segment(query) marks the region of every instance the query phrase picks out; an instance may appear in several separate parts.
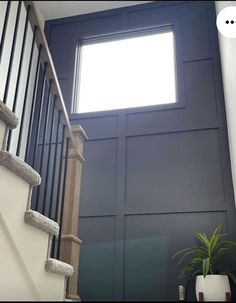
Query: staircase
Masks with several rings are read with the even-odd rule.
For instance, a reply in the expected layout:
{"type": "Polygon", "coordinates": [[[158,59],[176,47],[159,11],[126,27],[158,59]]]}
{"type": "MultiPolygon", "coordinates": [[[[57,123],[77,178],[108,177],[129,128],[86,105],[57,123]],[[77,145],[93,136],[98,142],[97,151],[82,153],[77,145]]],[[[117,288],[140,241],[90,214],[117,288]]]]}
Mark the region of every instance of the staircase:
{"type": "Polygon", "coordinates": [[[39,17],[33,1],[0,1],[0,261],[0,301],[47,301],[80,300],[77,290],[79,247],[81,241],[77,236],[77,224],[79,201],[79,188],[82,164],[84,160],[81,146],[86,137],[81,128],[72,130],[55,69],[43,30],[39,22],[39,17]]]}
{"type": "Polygon", "coordinates": [[[4,301],[7,300],[23,300],[38,301],[53,300],[60,301],[64,300],[65,294],[65,280],[73,274],[73,269],[70,265],[50,257],[52,237],[59,235],[59,225],[45,216],[35,211],[31,210],[31,198],[32,188],[41,184],[41,176],[26,163],[18,157],[5,150],[8,129],[17,128],[18,120],[14,113],[9,110],[5,104],[0,101],[0,186],[0,237],[1,241],[0,252],[1,265],[0,276],[0,299],[4,301]]]}

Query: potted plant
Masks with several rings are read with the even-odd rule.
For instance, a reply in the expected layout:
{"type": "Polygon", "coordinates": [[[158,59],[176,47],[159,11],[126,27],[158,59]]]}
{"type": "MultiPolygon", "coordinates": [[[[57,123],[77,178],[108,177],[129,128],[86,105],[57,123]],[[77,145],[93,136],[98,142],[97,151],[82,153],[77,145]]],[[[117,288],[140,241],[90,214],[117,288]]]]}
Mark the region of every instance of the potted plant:
{"type": "Polygon", "coordinates": [[[204,301],[226,301],[226,293],[231,293],[230,289],[229,278],[236,284],[236,276],[233,271],[221,270],[220,266],[223,260],[236,250],[236,242],[230,241],[224,239],[226,235],[221,233],[222,226],[220,224],[208,239],[205,233],[196,233],[196,237],[199,241],[200,245],[195,247],[187,248],[179,251],[171,258],[180,257],[179,264],[185,260],[185,265],[181,270],[180,277],[184,285],[192,279],[196,278],[196,285],[195,283],[197,301],[199,301],[199,292],[203,293],[204,301]]]}

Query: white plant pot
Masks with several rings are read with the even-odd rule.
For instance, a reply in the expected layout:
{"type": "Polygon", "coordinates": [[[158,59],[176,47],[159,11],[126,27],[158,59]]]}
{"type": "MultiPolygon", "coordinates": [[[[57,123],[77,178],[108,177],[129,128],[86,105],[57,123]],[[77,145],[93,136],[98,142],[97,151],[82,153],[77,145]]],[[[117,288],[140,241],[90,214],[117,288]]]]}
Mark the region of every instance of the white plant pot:
{"type": "Polygon", "coordinates": [[[205,279],[203,275],[198,275],[196,279],[196,295],[198,302],[199,300],[199,292],[203,292],[203,300],[206,301],[226,301],[226,294],[227,292],[231,293],[230,287],[229,280],[227,275],[206,275],[205,279]]]}

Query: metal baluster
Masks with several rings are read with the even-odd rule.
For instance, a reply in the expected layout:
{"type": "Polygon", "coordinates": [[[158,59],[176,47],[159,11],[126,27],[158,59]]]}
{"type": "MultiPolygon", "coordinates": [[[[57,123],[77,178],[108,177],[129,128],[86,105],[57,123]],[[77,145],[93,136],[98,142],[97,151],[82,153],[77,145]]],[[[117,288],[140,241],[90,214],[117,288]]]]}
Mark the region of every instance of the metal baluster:
{"type": "MultiPolygon", "coordinates": [[[[64,148],[64,144],[65,130],[66,126],[64,125],[63,124],[62,139],[61,145],[60,160],[58,176],[58,180],[57,189],[56,194],[57,192],[56,201],[56,206],[55,217],[55,221],[58,222],[58,216],[59,206],[60,188],[61,184],[62,166],[63,152],[64,148]]],[[[52,249],[53,257],[55,254],[55,237],[54,240],[52,244],[52,249]]]]}
{"type": "Polygon", "coordinates": [[[37,64],[36,71],[35,79],[34,84],[33,92],[33,96],[31,108],[30,118],[28,134],[27,139],[27,144],[26,148],[25,159],[28,160],[29,152],[30,148],[30,144],[32,132],[33,124],[33,118],[35,109],[36,101],[37,90],[39,74],[40,70],[40,60],[41,52],[43,48],[43,47],[40,43],[38,54],[37,64]]]}
{"type": "MultiPolygon", "coordinates": [[[[18,71],[16,86],[14,98],[12,110],[15,114],[16,106],[16,104],[18,93],[20,78],[22,67],[23,57],[25,48],[26,36],[28,26],[29,22],[28,23],[29,17],[29,13],[31,8],[30,4],[27,8],[27,14],[26,16],[24,30],[23,39],[21,51],[19,66],[18,71]]],[[[8,152],[11,144],[12,133],[12,129],[10,129],[8,135],[7,148],[8,152]]]]}
{"type": "MultiPolygon", "coordinates": [[[[49,142],[48,156],[47,163],[47,167],[45,183],[45,187],[43,199],[43,213],[45,213],[46,203],[48,187],[48,183],[49,172],[50,162],[52,146],[52,137],[54,126],[54,122],[55,116],[56,110],[55,112],[57,96],[55,94],[54,98],[53,109],[52,107],[53,112],[52,117],[51,128],[49,142]]],[[[50,199],[49,202],[53,203],[52,202],[50,199]]]]}
{"type": "MultiPolygon", "coordinates": [[[[55,176],[57,159],[58,147],[59,135],[59,131],[61,116],[61,110],[59,110],[58,116],[56,137],[55,148],[54,158],[53,165],[52,180],[50,196],[49,202],[50,200],[49,211],[49,218],[52,218],[53,197],[53,194],[55,186],[55,182],[56,178],[53,176],[55,176]]],[[[52,242],[51,256],[53,256],[54,252],[55,243],[56,239],[54,235],[53,237],[52,242]]]]}
{"type": "MultiPolygon", "coordinates": [[[[43,163],[45,147],[46,142],[45,144],[47,134],[48,122],[48,118],[50,110],[51,89],[52,83],[52,79],[50,79],[49,84],[48,94],[47,99],[47,104],[46,102],[47,108],[45,120],[43,132],[42,153],[41,151],[40,159],[39,174],[41,175],[42,173],[43,163]]],[[[39,201],[40,193],[42,186],[38,187],[37,188],[36,205],[36,210],[38,210],[39,205],[39,201]]],[[[39,127],[41,126],[40,124],[39,127]]]]}
{"type": "Polygon", "coordinates": [[[61,207],[60,212],[60,226],[58,242],[57,255],[57,259],[59,259],[60,250],[61,242],[61,237],[63,221],[64,208],[65,192],[66,181],[67,171],[68,154],[69,142],[70,138],[68,136],[66,139],[66,150],[64,166],[63,184],[62,193],[61,207]]]}
{"type": "MultiPolygon", "coordinates": [[[[49,142],[49,148],[47,161],[46,168],[47,166],[46,170],[45,187],[43,199],[43,208],[42,213],[45,214],[46,202],[46,201],[48,186],[49,168],[51,163],[50,162],[51,154],[52,138],[54,126],[55,110],[56,103],[57,97],[55,94],[54,98],[53,109],[52,107],[53,111],[51,126],[49,142]]],[[[49,203],[51,203],[51,200],[49,200],[49,203]]]]}
{"type": "Polygon", "coordinates": [[[34,50],[36,33],[37,31],[37,26],[35,26],[33,36],[31,49],[30,56],[29,64],[28,68],[26,84],[24,99],[23,104],[22,114],[20,126],[19,135],[18,139],[16,155],[19,156],[20,152],[20,148],[21,144],[23,127],[24,124],[25,112],[27,100],[28,90],[30,79],[31,70],[33,54],[34,50]]]}
{"type": "Polygon", "coordinates": [[[62,137],[61,148],[60,158],[59,173],[59,178],[57,186],[57,197],[56,202],[57,200],[56,208],[56,212],[55,221],[58,222],[58,218],[59,204],[60,191],[61,181],[62,167],[63,153],[64,149],[64,145],[65,129],[66,127],[67,126],[63,125],[62,137]]]}
{"type": "Polygon", "coordinates": [[[1,64],[2,52],[3,52],[3,48],[5,40],[6,33],[7,27],[9,16],[10,9],[11,5],[11,1],[8,1],[6,9],[5,17],[4,21],[2,34],[1,38],[0,47],[0,62],[1,64]]]}
{"type": "Polygon", "coordinates": [[[37,152],[37,148],[39,137],[42,114],[43,102],[45,88],[46,80],[45,78],[46,76],[47,62],[45,62],[44,66],[43,79],[41,88],[40,93],[40,108],[38,116],[37,123],[35,124],[37,127],[37,131],[34,145],[33,156],[33,168],[35,168],[36,156],[37,152]]]}
{"type": "Polygon", "coordinates": [[[53,176],[55,176],[57,159],[58,147],[59,135],[59,131],[61,116],[61,110],[59,110],[58,116],[56,137],[55,147],[55,151],[53,163],[52,181],[51,188],[50,197],[49,202],[50,200],[49,214],[49,218],[52,218],[52,213],[53,193],[55,186],[55,182],[56,178],[53,176]]]}
{"type": "Polygon", "coordinates": [[[17,36],[18,28],[19,24],[20,14],[21,9],[22,1],[19,1],[17,11],[15,26],[13,35],[13,39],[10,56],[9,66],[7,76],[5,89],[3,99],[3,103],[6,104],[9,88],[11,74],[13,61],[15,52],[15,47],[17,36]]]}
{"type": "Polygon", "coordinates": [[[22,68],[23,57],[25,49],[25,45],[26,39],[27,29],[29,24],[28,19],[29,21],[29,15],[31,7],[32,6],[28,5],[27,10],[27,14],[26,16],[24,30],[23,39],[21,51],[20,60],[19,65],[17,78],[16,85],[15,94],[13,104],[12,110],[15,114],[16,106],[16,102],[18,94],[19,85],[21,72],[22,68]]]}

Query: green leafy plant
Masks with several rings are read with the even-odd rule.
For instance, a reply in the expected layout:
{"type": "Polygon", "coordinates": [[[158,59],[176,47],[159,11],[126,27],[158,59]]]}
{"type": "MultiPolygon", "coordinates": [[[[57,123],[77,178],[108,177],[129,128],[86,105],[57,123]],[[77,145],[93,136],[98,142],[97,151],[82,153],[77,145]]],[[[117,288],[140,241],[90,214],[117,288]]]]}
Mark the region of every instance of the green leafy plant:
{"type": "Polygon", "coordinates": [[[172,258],[180,257],[179,264],[180,264],[184,261],[188,260],[184,267],[182,269],[180,275],[180,279],[185,283],[199,275],[205,276],[211,274],[223,274],[227,275],[231,278],[234,283],[236,283],[236,277],[234,272],[219,271],[218,267],[219,263],[225,257],[232,252],[236,250],[236,242],[231,241],[223,239],[228,235],[221,233],[222,227],[223,226],[219,225],[212,234],[209,239],[205,233],[196,233],[196,237],[201,245],[194,247],[184,249],[177,252],[172,258]]]}

